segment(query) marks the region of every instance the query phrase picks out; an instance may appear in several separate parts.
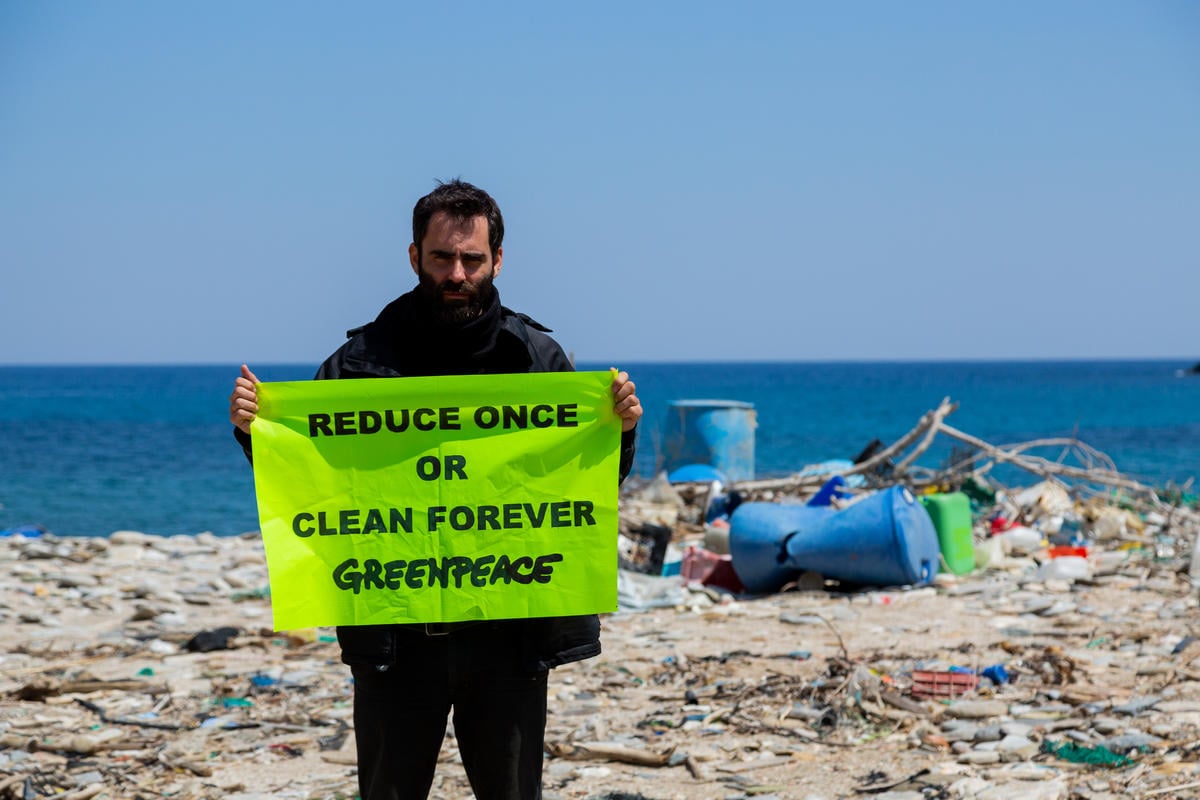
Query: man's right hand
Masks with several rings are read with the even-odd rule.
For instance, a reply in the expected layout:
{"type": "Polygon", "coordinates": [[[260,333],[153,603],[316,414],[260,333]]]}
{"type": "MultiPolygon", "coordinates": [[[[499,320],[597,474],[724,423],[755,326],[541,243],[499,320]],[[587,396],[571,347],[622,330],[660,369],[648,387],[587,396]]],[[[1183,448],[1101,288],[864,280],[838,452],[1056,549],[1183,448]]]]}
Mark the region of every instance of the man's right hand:
{"type": "Polygon", "coordinates": [[[235,386],[230,398],[230,420],[233,425],[249,435],[252,421],[256,418],[258,409],[257,400],[257,386],[259,380],[244,363],[241,367],[241,375],[236,379],[235,386]]]}

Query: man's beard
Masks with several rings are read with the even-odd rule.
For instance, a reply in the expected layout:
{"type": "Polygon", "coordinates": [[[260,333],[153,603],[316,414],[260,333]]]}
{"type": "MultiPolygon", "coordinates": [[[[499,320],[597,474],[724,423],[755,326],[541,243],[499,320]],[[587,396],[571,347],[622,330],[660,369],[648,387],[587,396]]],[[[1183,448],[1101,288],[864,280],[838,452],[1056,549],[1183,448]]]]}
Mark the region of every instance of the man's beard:
{"type": "Polygon", "coordinates": [[[461,282],[445,281],[439,284],[423,268],[418,270],[419,288],[422,294],[428,301],[441,322],[451,324],[462,324],[478,318],[486,306],[491,303],[494,293],[493,278],[492,274],[485,274],[476,284],[466,280],[461,282]],[[446,300],[446,293],[461,293],[467,295],[466,300],[446,300]]]}

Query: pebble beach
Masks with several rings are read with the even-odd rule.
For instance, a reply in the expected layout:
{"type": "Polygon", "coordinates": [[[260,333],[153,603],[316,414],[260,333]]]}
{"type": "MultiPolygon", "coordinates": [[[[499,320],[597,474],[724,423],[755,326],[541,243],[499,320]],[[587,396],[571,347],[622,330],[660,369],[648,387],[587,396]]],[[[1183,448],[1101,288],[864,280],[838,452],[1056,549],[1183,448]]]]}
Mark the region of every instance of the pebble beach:
{"type": "MultiPolygon", "coordinates": [[[[953,798],[1191,797],[1200,793],[1200,648],[1187,528],[1131,524],[1093,547],[1086,576],[1048,577],[1037,552],[1007,552],[968,576],[941,575],[931,586],[844,592],[816,583],[761,597],[739,596],[675,578],[621,572],[622,611],[603,616],[603,655],[551,673],[544,790],[547,798],[834,798],[868,796],[897,800],[953,798]],[[916,677],[970,672],[964,688],[920,692],[916,677]],[[1002,666],[1004,682],[979,677],[1002,666]]],[[[126,531],[103,538],[10,536],[0,539],[0,630],[0,798],[353,798],[357,793],[350,718],[353,687],[330,629],[273,631],[263,545],[258,535],[161,537],[126,531]]],[[[433,798],[470,798],[451,729],[444,744],[433,798]]]]}

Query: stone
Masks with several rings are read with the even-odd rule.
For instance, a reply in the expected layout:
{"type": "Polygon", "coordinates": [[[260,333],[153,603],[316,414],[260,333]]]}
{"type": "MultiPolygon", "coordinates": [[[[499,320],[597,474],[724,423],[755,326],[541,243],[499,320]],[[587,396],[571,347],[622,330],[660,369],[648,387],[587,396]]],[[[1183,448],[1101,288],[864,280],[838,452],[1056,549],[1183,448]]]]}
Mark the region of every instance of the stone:
{"type": "Polygon", "coordinates": [[[108,539],[111,545],[131,545],[148,546],[157,538],[144,533],[135,531],[116,531],[109,535],[108,539]]]}

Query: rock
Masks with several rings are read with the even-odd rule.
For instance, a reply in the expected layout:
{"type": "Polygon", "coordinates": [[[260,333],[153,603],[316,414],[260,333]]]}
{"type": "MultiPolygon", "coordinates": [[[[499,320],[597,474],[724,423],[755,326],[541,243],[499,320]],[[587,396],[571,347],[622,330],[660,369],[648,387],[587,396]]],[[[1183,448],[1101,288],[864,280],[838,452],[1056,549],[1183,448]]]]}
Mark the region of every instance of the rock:
{"type": "Polygon", "coordinates": [[[142,532],[130,531],[116,531],[109,535],[108,540],[112,545],[130,545],[147,546],[156,538],[142,532]]]}

